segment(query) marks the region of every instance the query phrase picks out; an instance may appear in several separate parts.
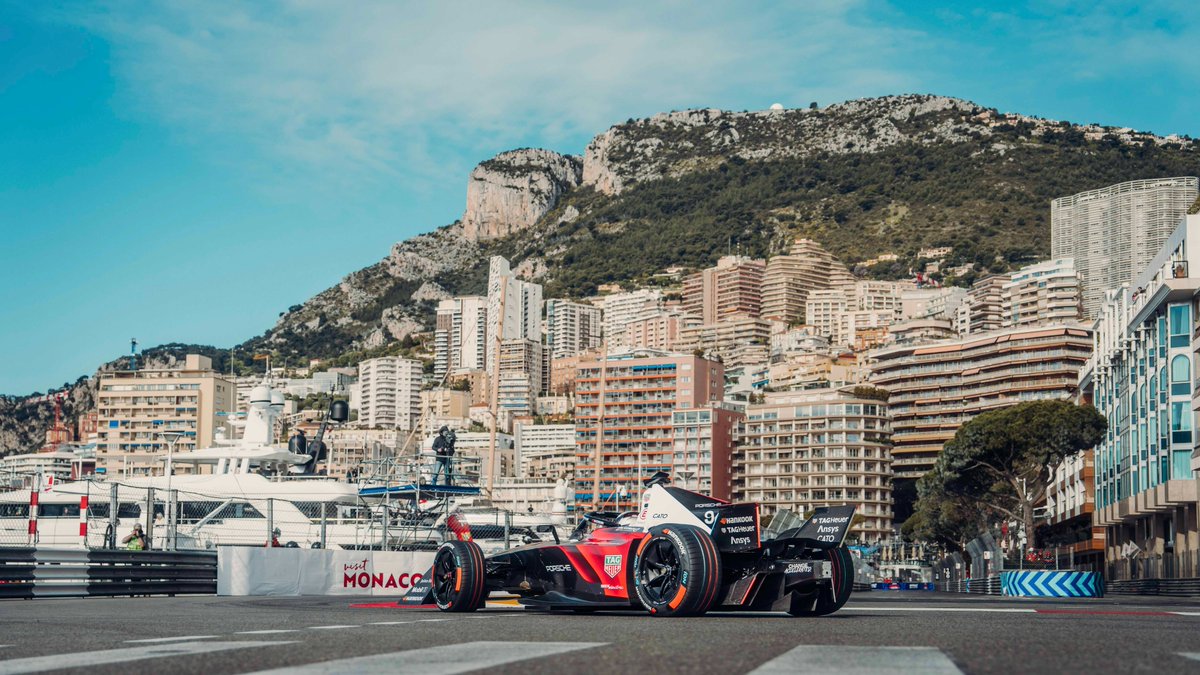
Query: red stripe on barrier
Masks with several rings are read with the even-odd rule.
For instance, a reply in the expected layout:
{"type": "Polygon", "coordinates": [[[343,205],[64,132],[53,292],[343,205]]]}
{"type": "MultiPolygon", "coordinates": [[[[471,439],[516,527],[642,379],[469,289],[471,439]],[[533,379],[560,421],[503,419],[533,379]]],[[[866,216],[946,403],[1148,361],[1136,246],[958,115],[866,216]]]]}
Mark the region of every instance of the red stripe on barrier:
{"type": "Polygon", "coordinates": [[[32,491],[30,497],[30,506],[38,506],[38,500],[39,496],[37,491],[32,491]]]}
{"type": "Polygon", "coordinates": [[[82,521],[79,525],[79,536],[83,537],[87,537],[87,523],[82,521]]]}
{"type": "Polygon", "coordinates": [[[36,519],[31,519],[28,523],[28,535],[35,535],[37,532],[37,523],[36,519]]]}
{"type": "Polygon", "coordinates": [[[87,496],[82,496],[80,499],[80,505],[81,517],[84,517],[88,509],[89,501],[87,496]]]}

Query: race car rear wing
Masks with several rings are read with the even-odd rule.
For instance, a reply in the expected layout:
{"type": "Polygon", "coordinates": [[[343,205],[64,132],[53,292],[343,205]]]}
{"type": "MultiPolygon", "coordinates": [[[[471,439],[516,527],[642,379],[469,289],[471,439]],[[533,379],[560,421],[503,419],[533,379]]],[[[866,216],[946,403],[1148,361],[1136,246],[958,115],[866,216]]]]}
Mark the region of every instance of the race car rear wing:
{"type": "Polygon", "coordinates": [[[832,549],[842,545],[850,529],[856,508],[853,504],[843,506],[818,507],[801,527],[785,531],[779,534],[774,541],[793,540],[799,545],[819,549],[832,549]]]}

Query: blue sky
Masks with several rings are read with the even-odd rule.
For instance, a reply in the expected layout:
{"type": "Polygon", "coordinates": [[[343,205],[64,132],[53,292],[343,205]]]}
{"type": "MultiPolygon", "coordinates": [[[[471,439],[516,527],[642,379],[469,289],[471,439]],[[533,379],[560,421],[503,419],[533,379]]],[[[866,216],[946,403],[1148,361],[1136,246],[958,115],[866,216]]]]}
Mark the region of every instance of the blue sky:
{"type": "Polygon", "coordinates": [[[1196,2],[1072,2],[949,4],[874,1],[782,3],[585,3],[213,2],[0,3],[0,364],[0,393],[44,392],[126,352],[133,335],[147,346],[171,341],[233,345],[270,327],[281,311],[384,256],[392,243],[455,220],[462,212],[466,175],[476,163],[506,149],[531,145],[580,154],[590,137],[627,118],[691,107],[762,109],[777,101],[791,108],[908,91],[956,96],[1006,111],[1200,137],[1200,10],[1196,2]]]}

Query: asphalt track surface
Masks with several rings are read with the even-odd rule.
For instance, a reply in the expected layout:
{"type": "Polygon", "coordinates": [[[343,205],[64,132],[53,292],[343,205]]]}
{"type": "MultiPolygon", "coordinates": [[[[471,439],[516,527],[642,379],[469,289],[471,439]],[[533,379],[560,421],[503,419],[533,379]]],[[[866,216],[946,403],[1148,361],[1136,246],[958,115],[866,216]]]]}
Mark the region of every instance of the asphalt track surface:
{"type": "Polygon", "coordinates": [[[245,673],[276,669],[305,673],[418,673],[432,675],[486,670],[490,673],[934,673],[1200,673],[1200,600],[1117,597],[1095,600],[1014,599],[915,592],[856,593],[844,609],[829,618],[799,619],[780,614],[716,614],[690,619],[653,618],[639,612],[585,615],[539,613],[493,602],[488,608],[472,614],[444,614],[433,610],[351,606],[382,602],[378,599],[177,597],[0,601],[0,675],[29,672],[145,673],[245,673]]]}

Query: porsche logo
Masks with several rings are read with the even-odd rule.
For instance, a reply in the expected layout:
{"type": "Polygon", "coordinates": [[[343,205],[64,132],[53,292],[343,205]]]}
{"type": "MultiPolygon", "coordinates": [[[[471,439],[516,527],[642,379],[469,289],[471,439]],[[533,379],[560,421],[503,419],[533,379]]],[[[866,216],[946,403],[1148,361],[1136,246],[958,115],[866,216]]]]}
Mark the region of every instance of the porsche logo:
{"type": "Polygon", "coordinates": [[[605,558],[604,571],[609,577],[614,578],[620,573],[622,566],[623,556],[619,554],[615,555],[606,555],[605,558]]]}

